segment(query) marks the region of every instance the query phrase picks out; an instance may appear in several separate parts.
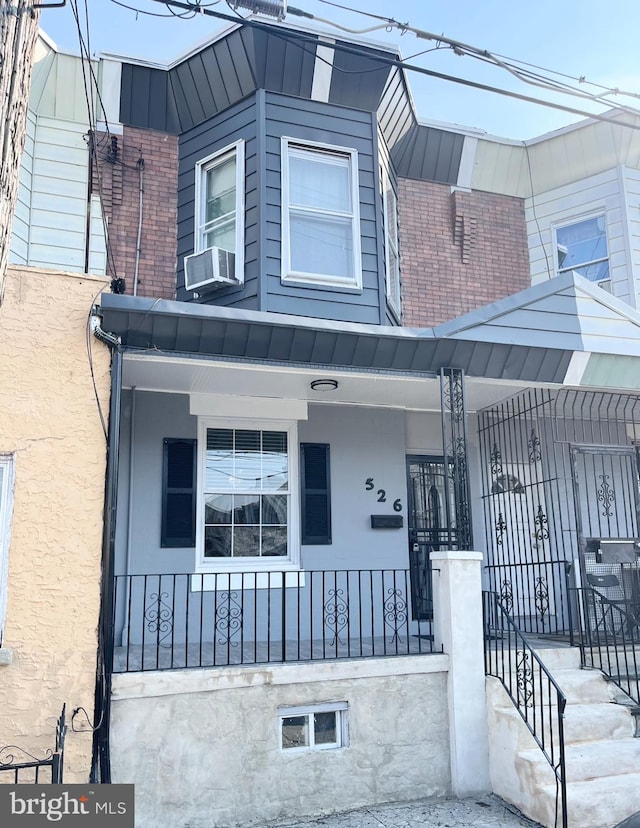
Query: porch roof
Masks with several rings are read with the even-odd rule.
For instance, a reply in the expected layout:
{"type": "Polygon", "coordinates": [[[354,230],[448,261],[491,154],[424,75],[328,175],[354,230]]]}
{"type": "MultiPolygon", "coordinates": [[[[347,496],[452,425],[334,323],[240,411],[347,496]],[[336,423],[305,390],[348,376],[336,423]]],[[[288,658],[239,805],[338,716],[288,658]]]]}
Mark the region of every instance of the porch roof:
{"type": "Polygon", "coordinates": [[[482,338],[459,337],[431,328],[420,329],[350,323],[123,295],[103,294],[101,301],[102,328],[120,337],[124,349],[149,353],[178,354],[281,364],[434,375],[442,366],[463,369],[468,376],[488,379],[551,383],[562,383],[565,379],[573,351],[567,347],[545,345],[543,336],[538,344],[497,341],[482,338]]]}

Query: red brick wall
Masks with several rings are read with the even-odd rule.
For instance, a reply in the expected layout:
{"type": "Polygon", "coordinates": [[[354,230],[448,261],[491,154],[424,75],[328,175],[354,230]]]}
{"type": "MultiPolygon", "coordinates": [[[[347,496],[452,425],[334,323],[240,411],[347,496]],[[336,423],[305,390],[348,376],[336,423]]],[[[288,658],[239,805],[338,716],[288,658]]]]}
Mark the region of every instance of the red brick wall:
{"type": "Polygon", "coordinates": [[[402,286],[403,324],[409,326],[433,326],[530,286],[529,260],[523,200],[519,198],[482,192],[452,191],[449,185],[405,179],[398,179],[398,196],[400,248],[402,259],[402,286]]]}
{"type": "Polygon", "coordinates": [[[138,272],[138,295],[174,299],[176,289],[177,201],[178,137],[157,131],[124,126],[124,134],[115,136],[117,143],[115,154],[107,134],[99,133],[96,138],[96,163],[93,170],[93,191],[97,193],[101,188],[104,208],[108,217],[109,239],[108,272],[112,277],[125,278],[127,295],[133,293],[133,287],[139,215],[139,198],[140,178],[137,164],[140,157],[144,160],[141,250],[138,272]]]}

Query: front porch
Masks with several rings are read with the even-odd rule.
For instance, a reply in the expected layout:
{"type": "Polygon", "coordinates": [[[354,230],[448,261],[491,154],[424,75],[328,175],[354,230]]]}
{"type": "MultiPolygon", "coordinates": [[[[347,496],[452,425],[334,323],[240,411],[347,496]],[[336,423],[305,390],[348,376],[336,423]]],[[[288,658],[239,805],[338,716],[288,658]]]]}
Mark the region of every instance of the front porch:
{"type": "Polygon", "coordinates": [[[410,570],[328,570],[296,572],[276,571],[196,575],[192,573],[116,576],[116,617],[125,619],[120,645],[115,647],[113,667],[116,673],[155,670],[233,666],[424,654],[442,651],[442,646],[435,644],[430,620],[412,619],[410,570]]]}

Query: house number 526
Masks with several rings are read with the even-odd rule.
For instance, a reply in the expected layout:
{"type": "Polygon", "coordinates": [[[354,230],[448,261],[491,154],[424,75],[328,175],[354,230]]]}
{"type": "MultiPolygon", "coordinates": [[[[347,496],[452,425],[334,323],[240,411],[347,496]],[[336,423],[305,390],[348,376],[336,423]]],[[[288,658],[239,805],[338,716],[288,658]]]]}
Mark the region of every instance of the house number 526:
{"type": "MultiPolygon", "coordinates": [[[[376,491],[377,497],[377,502],[382,503],[386,503],[387,501],[386,490],[381,488],[376,491]]],[[[370,477],[365,480],[365,490],[372,491],[375,487],[374,479],[370,477]]],[[[402,512],[402,502],[400,498],[396,498],[393,503],[393,510],[396,512],[402,512]]]]}

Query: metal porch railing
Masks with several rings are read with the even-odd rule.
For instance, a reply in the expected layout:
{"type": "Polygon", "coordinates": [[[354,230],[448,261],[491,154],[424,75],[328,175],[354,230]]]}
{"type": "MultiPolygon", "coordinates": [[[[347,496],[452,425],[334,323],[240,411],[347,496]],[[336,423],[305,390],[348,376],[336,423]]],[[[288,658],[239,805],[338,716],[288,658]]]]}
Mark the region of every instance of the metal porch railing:
{"type": "Polygon", "coordinates": [[[36,784],[62,784],[64,767],[64,745],[67,727],[65,719],[67,705],[63,705],[62,712],[56,723],[55,744],[54,750],[48,750],[45,758],[39,759],[22,748],[15,745],[7,745],[0,748],[0,782],[11,784],[21,784],[25,783],[36,784]]]}
{"type": "Polygon", "coordinates": [[[402,569],[271,572],[150,574],[116,576],[114,604],[114,672],[157,670],[424,654],[436,651],[430,621],[415,619],[411,604],[411,571],[402,569]]]}
{"type": "Polygon", "coordinates": [[[635,712],[640,713],[640,606],[637,594],[631,599],[614,587],[605,585],[601,588],[584,587],[571,590],[575,595],[578,609],[576,623],[578,633],[573,635],[572,644],[579,644],[581,651],[582,665],[601,670],[607,679],[618,686],[638,708],[635,712]]]}
{"type": "Polygon", "coordinates": [[[564,730],[564,715],[567,701],[564,693],[533,649],[527,638],[519,629],[495,592],[483,592],[485,640],[485,673],[500,681],[535,741],[551,767],[556,778],[557,790],[555,823],[567,828],[567,799],[564,730]]]}

